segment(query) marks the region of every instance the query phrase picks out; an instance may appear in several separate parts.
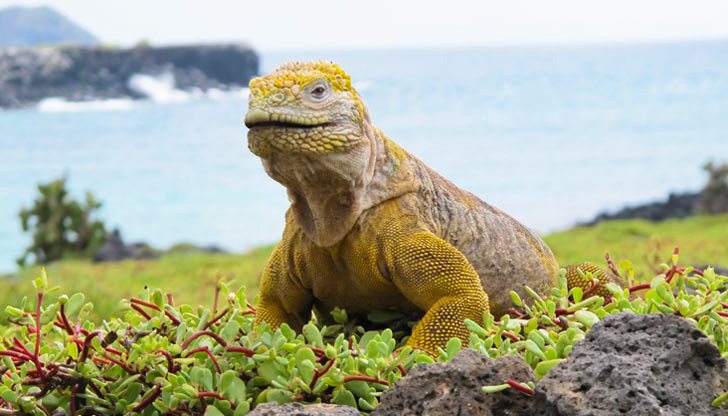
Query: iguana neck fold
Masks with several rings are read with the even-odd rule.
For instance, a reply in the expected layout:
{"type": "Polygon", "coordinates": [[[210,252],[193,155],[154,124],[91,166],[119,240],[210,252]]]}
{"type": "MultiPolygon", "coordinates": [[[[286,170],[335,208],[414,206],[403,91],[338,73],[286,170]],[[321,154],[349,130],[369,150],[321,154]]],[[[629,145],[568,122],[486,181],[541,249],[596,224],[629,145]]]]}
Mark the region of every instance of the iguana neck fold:
{"type": "Polygon", "coordinates": [[[364,211],[385,201],[417,190],[407,153],[378,129],[372,126],[365,112],[362,131],[369,145],[350,149],[346,153],[317,156],[311,161],[309,156],[301,155],[309,169],[301,171],[302,164],[296,164],[295,175],[285,175],[290,179],[283,183],[287,189],[293,216],[307,237],[320,247],[330,247],[341,241],[350,231],[364,211]],[[352,172],[349,168],[359,160],[368,160],[359,172],[352,172]]]}

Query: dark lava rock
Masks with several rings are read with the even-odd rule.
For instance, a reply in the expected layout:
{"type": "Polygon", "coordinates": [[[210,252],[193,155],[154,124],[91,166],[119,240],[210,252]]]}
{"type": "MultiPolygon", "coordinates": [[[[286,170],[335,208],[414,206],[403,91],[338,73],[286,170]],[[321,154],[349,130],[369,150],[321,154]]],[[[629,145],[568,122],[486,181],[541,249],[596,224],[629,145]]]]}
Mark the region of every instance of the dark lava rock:
{"type": "Polygon", "coordinates": [[[265,403],[258,406],[248,414],[251,416],[321,416],[325,415],[344,416],[359,416],[360,414],[357,410],[351,407],[331,404],[312,404],[306,405],[299,403],[277,404],[279,403],[265,403]]]}
{"type": "Polygon", "coordinates": [[[492,415],[528,415],[532,398],[511,389],[489,394],[481,391],[481,386],[502,384],[509,378],[522,382],[533,381],[534,377],[530,367],[520,357],[510,356],[492,360],[472,349],[464,349],[451,362],[417,366],[405,377],[392,386],[392,388],[382,394],[380,404],[371,414],[376,416],[393,415],[479,415],[483,416],[492,415]]]}
{"type": "Polygon", "coordinates": [[[714,409],[710,403],[728,388],[728,364],[721,356],[718,350],[698,328],[687,320],[672,315],[658,314],[645,315],[620,314],[609,316],[592,328],[583,341],[575,345],[570,359],[555,367],[537,384],[532,415],[565,416],[660,415],[728,415],[728,408],[714,409]]]}
{"type": "Polygon", "coordinates": [[[144,243],[133,243],[128,245],[124,243],[119,230],[115,229],[108,235],[104,244],[98,249],[94,255],[94,262],[102,262],[119,261],[129,259],[153,259],[161,257],[161,252],[144,243]]]}
{"type": "Polygon", "coordinates": [[[643,204],[642,205],[626,207],[614,213],[600,213],[591,221],[579,225],[594,225],[606,220],[635,219],[644,219],[652,221],[660,221],[673,218],[686,218],[696,214],[702,197],[702,192],[694,192],[696,193],[670,194],[667,200],[643,204]]]}

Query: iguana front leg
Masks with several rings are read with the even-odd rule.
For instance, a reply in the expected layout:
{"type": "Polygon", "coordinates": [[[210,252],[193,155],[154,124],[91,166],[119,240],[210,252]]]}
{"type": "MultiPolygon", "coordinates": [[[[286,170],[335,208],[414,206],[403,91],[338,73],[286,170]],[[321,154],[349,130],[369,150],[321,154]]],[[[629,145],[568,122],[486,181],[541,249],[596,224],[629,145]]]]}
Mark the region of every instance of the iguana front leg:
{"type": "Polygon", "coordinates": [[[479,277],[474,269],[461,252],[447,242],[428,231],[419,231],[408,233],[399,232],[389,233],[385,241],[385,255],[388,272],[392,281],[407,299],[427,313],[415,327],[407,344],[434,355],[438,354],[438,347],[444,348],[449,339],[455,336],[467,342],[468,332],[464,324],[466,317],[480,323],[484,312],[488,310],[488,295],[483,291],[479,277]]]}
{"type": "Polygon", "coordinates": [[[255,324],[266,323],[274,328],[286,323],[298,332],[310,318],[313,297],[311,292],[303,287],[290,273],[286,272],[283,262],[283,248],[281,242],[273,252],[263,272],[261,282],[259,303],[256,311],[255,324]]]}

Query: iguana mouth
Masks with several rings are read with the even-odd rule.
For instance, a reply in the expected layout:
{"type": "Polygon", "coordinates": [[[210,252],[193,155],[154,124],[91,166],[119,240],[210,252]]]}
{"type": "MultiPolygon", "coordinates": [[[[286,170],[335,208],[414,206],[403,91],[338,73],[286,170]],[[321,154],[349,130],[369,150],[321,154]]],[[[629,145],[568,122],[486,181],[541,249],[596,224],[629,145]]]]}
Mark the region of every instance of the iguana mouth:
{"type": "Polygon", "coordinates": [[[334,125],[334,123],[328,122],[323,123],[319,124],[300,124],[292,122],[277,122],[273,121],[261,122],[256,122],[250,123],[246,121],[245,123],[246,127],[250,129],[267,127],[288,128],[308,129],[312,129],[318,127],[326,127],[334,125]]]}
{"type": "Polygon", "coordinates": [[[262,127],[294,128],[301,129],[310,129],[318,127],[326,127],[334,124],[325,116],[302,116],[284,113],[273,113],[257,108],[253,108],[246,114],[244,124],[250,129],[262,127]]]}

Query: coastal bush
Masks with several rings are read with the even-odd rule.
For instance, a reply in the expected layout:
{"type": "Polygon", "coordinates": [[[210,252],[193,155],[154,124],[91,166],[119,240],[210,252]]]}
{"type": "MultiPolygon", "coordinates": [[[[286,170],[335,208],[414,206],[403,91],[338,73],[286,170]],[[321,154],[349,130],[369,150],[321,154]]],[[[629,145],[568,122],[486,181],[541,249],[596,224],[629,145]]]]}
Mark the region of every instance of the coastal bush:
{"type": "MultiPolygon", "coordinates": [[[[266,326],[254,327],[255,306],[247,301],[244,289],[233,291],[222,281],[216,286],[212,308],[176,305],[172,296],[157,289],[146,289],[141,295],[123,301],[125,312],[98,325],[87,319],[93,307],[83,294],[61,295],[49,287],[44,270],[34,282],[36,297],[6,308],[11,324],[0,328],[2,383],[0,387],[0,408],[7,414],[119,415],[133,413],[145,415],[180,414],[205,415],[242,415],[261,402],[332,402],[370,411],[378,404],[379,395],[417,364],[451,360],[464,344],[458,339],[451,339],[436,359],[403,346],[408,331],[367,331],[340,309],[332,312],[332,325],[314,319],[298,334],[285,325],[274,330],[266,326]]],[[[518,355],[531,365],[538,379],[569,356],[573,346],[595,324],[607,315],[623,312],[677,314],[697,325],[728,358],[728,277],[717,275],[712,268],[701,270],[679,266],[677,250],[660,274],[648,280],[638,280],[630,262],[622,261],[618,268],[608,259],[609,268],[622,278],[623,287],[610,285],[611,299],[589,295],[590,290],[568,289],[563,274],[548,296],[540,296],[529,289],[529,303],[511,293],[517,308],[497,320],[487,313],[481,322],[467,321],[470,346],[491,357],[518,355]]],[[[506,379],[502,385],[483,386],[483,394],[510,388],[532,395],[534,385],[506,379]]],[[[393,314],[381,311],[370,314],[369,319],[395,328],[393,314]]],[[[728,392],[712,402],[717,407],[728,401],[728,392]]]]}
{"type": "Polygon", "coordinates": [[[31,208],[23,208],[19,213],[22,231],[32,233],[32,243],[18,260],[18,264],[23,266],[31,257],[35,263],[43,264],[70,256],[90,257],[94,252],[105,241],[106,233],[104,224],[93,216],[101,205],[90,192],[86,193],[84,202],[80,202],[70,197],[66,184],[66,178],[62,177],[45,184],[39,184],[37,188],[39,193],[31,208]]]}

